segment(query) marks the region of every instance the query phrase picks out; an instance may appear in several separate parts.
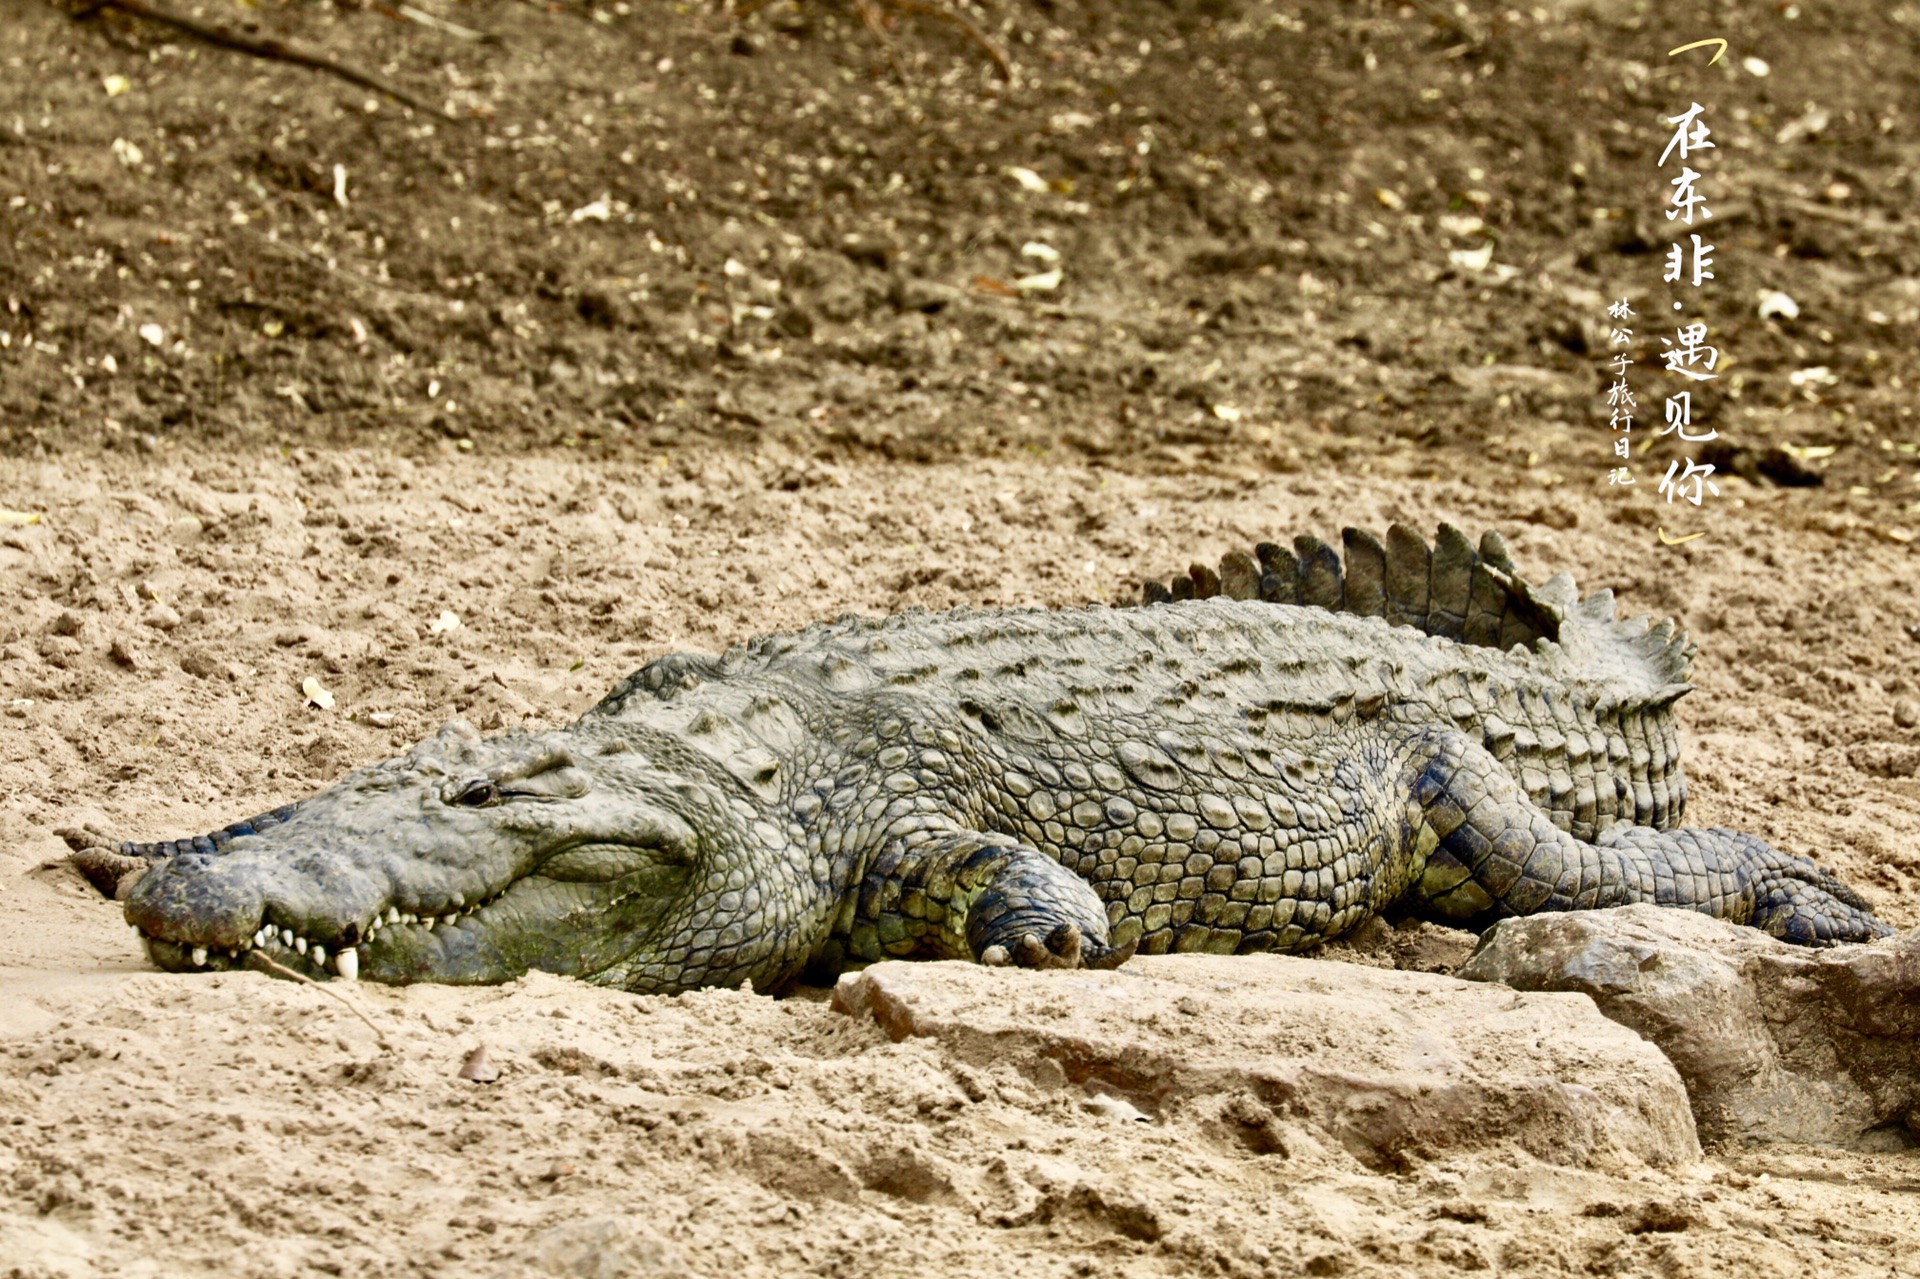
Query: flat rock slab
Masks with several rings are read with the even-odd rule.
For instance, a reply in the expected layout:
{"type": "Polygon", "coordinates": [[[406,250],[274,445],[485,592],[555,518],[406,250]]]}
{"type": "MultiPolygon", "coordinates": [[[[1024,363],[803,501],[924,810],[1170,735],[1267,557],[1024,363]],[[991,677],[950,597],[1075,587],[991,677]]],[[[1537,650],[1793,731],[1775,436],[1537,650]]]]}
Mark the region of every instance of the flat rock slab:
{"type": "Polygon", "coordinates": [[[1686,1081],[1700,1135],[1707,1140],[1789,1141],[1863,1148],[1893,1148],[1915,1144],[1920,1116],[1920,930],[1875,943],[1819,950],[1790,946],[1756,931],[1684,911],[1637,905],[1612,910],[1505,920],[1492,929],[1459,975],[1528,991],[1575,991],[1590,995],[1603,1013],[1659,1045],[1686,1081]]]}
{"type": "Polygon", "coordinates": [[[836,1009],[875,1020],[894,1039],[930,1037],[977,1065],[1010,1061],[1033,1077],[1120,1099],[1149,1119],[1195,1099],[1220,1098],[1242,1124],[1273,1128],[1269,1139],[1283,1143],[1287,1126],[1303,1127],[1377,1169],[1395,1169],[1451,1152],[1506,1149],[1567,1166],[1661,1165],[1697,1157],[1699,1149],[1682,1081],[1661,1052],[1575,994],[1521,993],[1449,977],[1284,957],[1185,955],[1137,958],[1114,972],[991,969],[965,963],[884,963],[842,977],[833,994],[836,1009]]]}

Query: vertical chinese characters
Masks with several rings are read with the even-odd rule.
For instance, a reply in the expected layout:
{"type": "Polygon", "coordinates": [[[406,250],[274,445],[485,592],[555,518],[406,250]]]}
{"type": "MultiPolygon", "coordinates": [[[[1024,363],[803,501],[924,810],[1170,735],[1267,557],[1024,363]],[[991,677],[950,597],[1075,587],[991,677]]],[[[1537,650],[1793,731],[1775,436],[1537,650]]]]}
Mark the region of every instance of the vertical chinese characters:
{"type": "Polygon", "coordinates": [[[1636,402],[1625,372],[1635,362],[1621,349],[1632,341],[1633,331],[1626,323],[1636,315],[1624,297],[1610,304],[1607,312],[1610,322],[1609,347],[1615,351],[1606,364],[1613,375],[1607,398],[1610,429],[1615,432],[1613,451],[1617,463],[1609,471],[1609,485],[1632,485],[1634,480],[1626,461],[1631,456],[1631,433],[1636,402]]]}
{"type": "MultiPolygon", "coordinates": [[[[1687,110],[1666,120],[1675,128],[1657,163],[1663,169],[1676,158],[1682,166],[1678,177],[1671,180],[1666,220],[1689,228],[1714,216],[1698,186],[1704,175],[1688,162],[1700,152],[1715,149],[1701,103],[1693,102],[1687,110]]],[[[1717,380],[1721,352],[1708,342],[1709,332],[1703,321],[1678,325],[1672,337],[1660,337],[1665,372],[1692,385],[1717,380]]],[[[1676,289],[1698,290],[1704,282],[1712,279],[1714,245],[1705,242],[1701,234],[1690,231],[1669,246],[1663,280],[1676,289]]],[[[1713,483],[1714,465],[1686,455],[1671,461],[1658,490],[1670,505],[1678,498],[1699,507],[1706,496],[1719,496],[1719,487],[1713,483]]],[[[1693,444],[1717,439],[1715,429],[1694,430],[1694,397],[1690,385],[1666,395],[1660,436],[1675,434],[1682,443],[1693,444]]],[[[1676,299],[1673,310],[1685,311],[1685,303],[1676,299]]]]}

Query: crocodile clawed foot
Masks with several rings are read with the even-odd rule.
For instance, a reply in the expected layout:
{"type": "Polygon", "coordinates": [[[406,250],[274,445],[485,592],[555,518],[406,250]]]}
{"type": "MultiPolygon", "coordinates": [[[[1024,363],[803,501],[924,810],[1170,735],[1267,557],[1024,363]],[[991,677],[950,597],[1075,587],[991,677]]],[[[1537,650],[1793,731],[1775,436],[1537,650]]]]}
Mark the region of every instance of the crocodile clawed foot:
{"type": "Polygon", "coordinates": [[[1108,947],[1086,941],[1080,929],[1074,924],[1061,924],[1053,929],[1043,941],[1033,933],[1024,934],[1010,946],[996,944],[988,947],[980,954],[980,963],[997,967],[1014,966],[1031,969],[1115,968],[1132,956],[1135,949],[1134,942],[1122,947],[1108,947]]]}
{"type": "Polygon", "coordinates": [[[1032,934],[1023,935],[1014,945],[1013,960],[1018,966],[1028,968],[1080,968],[1082,960],[1083,941],[1080,929],[1073,924],[1060,924],[1047,935],[1044,944],[1032,934]]]}
{"type": "Polygon", "coordinates": [[[1084,957],[1085,966],[1090,969],[1111,970],[1117,968],[1132,958],[1136,952],[1138,944],[1138,937],[1121,946],[1113,947],[1092,946],[1084,957]]]}

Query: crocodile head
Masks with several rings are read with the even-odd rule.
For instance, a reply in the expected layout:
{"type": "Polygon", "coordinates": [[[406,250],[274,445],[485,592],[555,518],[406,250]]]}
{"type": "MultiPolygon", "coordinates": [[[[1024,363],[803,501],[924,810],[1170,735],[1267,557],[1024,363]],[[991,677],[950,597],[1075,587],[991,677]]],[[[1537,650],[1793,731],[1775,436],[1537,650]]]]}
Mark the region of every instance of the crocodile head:
{"type": "Polygon", "coordinates": [[[130,855],[168,852],[124,891],[126,916],[161,967],[178,971],[276,966],[310,977],[346,977],[391,982],[493,983],[537,969],[635,990],[670,991],[705,985],[778,982],[803,959],[793,908],[808,897],[803,864],[741,783],[670,736],[630,725],[482,738],[457,720],[399,758],[356,771],[325,792],[210,837],[168,845],[124,847],[130,855]]]}

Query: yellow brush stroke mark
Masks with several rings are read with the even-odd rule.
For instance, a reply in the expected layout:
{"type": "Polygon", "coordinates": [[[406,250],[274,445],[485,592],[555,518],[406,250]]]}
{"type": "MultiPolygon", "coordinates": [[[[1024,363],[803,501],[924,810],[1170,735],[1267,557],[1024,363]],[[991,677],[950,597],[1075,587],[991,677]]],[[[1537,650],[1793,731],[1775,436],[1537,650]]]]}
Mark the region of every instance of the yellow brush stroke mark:
{"type": "Polygon", "coordinates": [[[1676,546],[1701,538],[1707,535],[1704,531],[1677,538],[1670,538],[1661,526],[1657,531],[1660,542],[1665,545],[1676,546]]]}
{"type": "Polygon", "coordinates": [[[1685,52],[1709,46],[1717,46],[1715,53],[1707,65],[1711,66],[1719,61],[1728,49],[1728,41],[1723,38],[1708,38],[1680,46],[1668,51],[1667,56],[1672,57],[1685,52]]]}

